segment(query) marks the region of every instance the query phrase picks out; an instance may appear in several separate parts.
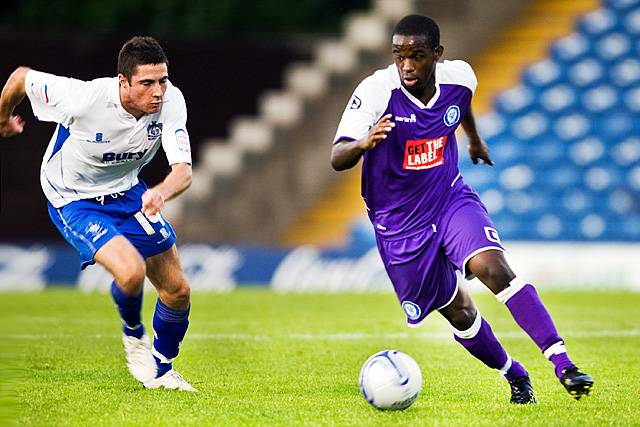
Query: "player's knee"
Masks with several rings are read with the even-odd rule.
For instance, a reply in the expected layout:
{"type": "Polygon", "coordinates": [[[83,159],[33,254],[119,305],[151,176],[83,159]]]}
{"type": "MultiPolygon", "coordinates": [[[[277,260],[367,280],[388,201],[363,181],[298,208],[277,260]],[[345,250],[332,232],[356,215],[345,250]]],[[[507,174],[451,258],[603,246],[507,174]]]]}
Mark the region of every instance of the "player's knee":
{"type": "Polygon", "coordinates": [[[495,295],[509,286],[509,283],[515,276],[509,267],[498,264],[496,265],[485,265],[481,272],[475,274],[495,295]]]}
{"type": "Polygon", "coordinates": [[[473,325],[475,320],[477,316],[477,309],[473,306],[468,306],[456,311],[449,319],[450,324],[456,329],[461,330],[465,330],[469,328],[473,325]]]}
{"type": "Polygon", "coordinates": [[[465,330],[472,326],[478,314],[478,312],[475,306],[469,298],[464,300],[457,300],[453,303],[441,311],[443,315],[454,329],[459,330],[465,330]]]}
{"type": "Polygon", "coordinates": [[[186,306],[189,304],[190,300],[190,288],[186,282],[184,282],[178,289],[174,294],[174,298],[182,305],[186,306]]]}
{"type": "Polygon", "coordinates": [[[175,309],[185,309],[189,306],[190,300],[190,288],[186,280],[182,280],[174,286],[169,289],[162,290],[163,301],[167,302],[166,304],[175,309]]]}
{"type": "Polygon", "coordinates": [[[121,288],[126,292],[131,293],[136,293],[142,290],[146,273],[145,263],[141,262],[129,262],[121,268],[116,278],[116,281],[121,288]]]}

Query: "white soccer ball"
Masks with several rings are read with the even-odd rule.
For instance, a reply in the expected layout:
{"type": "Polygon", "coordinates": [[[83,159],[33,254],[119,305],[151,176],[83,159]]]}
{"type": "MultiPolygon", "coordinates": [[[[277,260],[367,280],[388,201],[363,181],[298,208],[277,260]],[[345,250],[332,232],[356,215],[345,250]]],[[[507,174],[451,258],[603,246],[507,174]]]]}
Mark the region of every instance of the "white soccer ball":
{"type": "Polygon", "coordinates": [[[420,368],[414,359],[404,353],[393,350],[385,350],[371,356],[364,364],[361,370],[359,381],[361,391],[365,399],[374,407],[381,410],[402,410],[408,408],[417,398],[422,388],[422,376],[420,368]]]}

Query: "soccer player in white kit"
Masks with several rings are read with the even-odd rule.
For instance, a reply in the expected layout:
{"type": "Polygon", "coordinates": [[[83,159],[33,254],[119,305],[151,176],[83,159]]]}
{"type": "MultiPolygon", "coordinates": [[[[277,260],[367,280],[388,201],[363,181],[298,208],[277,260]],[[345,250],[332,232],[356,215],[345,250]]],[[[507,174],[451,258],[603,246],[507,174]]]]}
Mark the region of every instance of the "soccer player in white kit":
{"type": "Polygon", "coordinates": [[[192,174],[190,144],[186,128],[187,112],[183,95],[168,79],[168,61],[162,47],[152,37],[134,37],[124,44],[118,56],[118,76],[85,81],[40,72],[21,66],[11,74],[0,95],[0,137],[6,138],[23,132],[24,120],[12,114],[15,107],[27,96],[35,116],[42,121],[56,122],[57,126],[45,153],[41,168],[41,184],[48,201],[49,215],[65,239],[79,251],[83,268],[96,262],[105,267],[114,277],[111,292],[123,323],[123,340],[128,367],[131,374],[147,388],[161,388],[197,391],[171,367],[189,325],[190,289],[181,266],[175,244],[175,232],[160,213],[165,203],[190,187],[192,174]],[[162,182],[150,189],[138,178],[139,172],[154,156],[161,144],[172,170],[162,182]],[[158,295],[153,321],[154,339],[152,346],[141,320],[143,285],[146,276],[155,287],[158,295]]]}

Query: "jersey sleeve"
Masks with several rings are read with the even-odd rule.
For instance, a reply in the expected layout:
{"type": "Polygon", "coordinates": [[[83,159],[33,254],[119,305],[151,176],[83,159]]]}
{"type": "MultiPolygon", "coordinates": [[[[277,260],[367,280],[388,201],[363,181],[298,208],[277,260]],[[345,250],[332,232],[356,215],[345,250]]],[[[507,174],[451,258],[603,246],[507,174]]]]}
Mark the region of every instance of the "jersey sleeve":
{"type": "Polygon", "coordinates": [[[29,70],[26,75],[25,82],[25,88],[26,94],[30,101],[33,113],[38,120],[59,123],[67,123],[73,116],[75,111],[82,108],[89,95],[89,88],[87,83],[83,81],[55,75],[34,70],[29,70]]]}
{"type": "Polygon", "coordinates": [[[169,164],[172,165],[178,163],[192,163],[190,141],[186,126],[187,116],[187,110],[184,98],[180,90],[173,87],[174,92],[170,102],[171,103],[168,117],[166,121],[167,126],[162,135],[162,146],[167,158],[169,164]]]}
{"type": "Polygon", "coordinates": [[[475,93],[478,84],[476,76],[470,64],[462,60],[454,60],[450,61],[444,61],[443,73],[441,83],[449,83],[462,85],[470,89],[472,93],[475,93]]]}
{"type": "Polygon", "coordinates": [[[392,92],[380,81],[374,76],[369,76],[361,82],[355,90],[348,103],[338,126],[336,134],[333,142],[336,143],[341,140],[356,140],[363,137],[382,115],[386,108],[392,92]]]}

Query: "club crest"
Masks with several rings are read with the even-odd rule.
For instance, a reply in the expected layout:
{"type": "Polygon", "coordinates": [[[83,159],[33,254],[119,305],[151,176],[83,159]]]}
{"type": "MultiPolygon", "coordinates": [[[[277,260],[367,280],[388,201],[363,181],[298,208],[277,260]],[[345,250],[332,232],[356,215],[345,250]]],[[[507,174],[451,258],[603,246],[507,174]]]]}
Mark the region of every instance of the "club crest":
{"type": "Polygon", "coordinates": [[[402,303],[402,308],[406,315],[408,319],[412,320],[416,320],[420,317],[421,313],[421,311],[420,307],[416,304],[410,301],[405,301],[403,302],[402,303]]]}
{"type": "Polygon", "coordinates": [[[155,121],[153,121],[148,125],[147,130],[147,136],[149,140],[157,139],[158,138],[162,136],[162,131],[163,125],[162,123],[158,123],[155,121]]]}
{"type": "Polygon", "coordinates": [[[452,105],[447,108],[447,109],[443,118],[444,122],[446,126],[450,127],[456,124],[460,119],[460,110],[458,106],[456,105],[452,105]]]}

